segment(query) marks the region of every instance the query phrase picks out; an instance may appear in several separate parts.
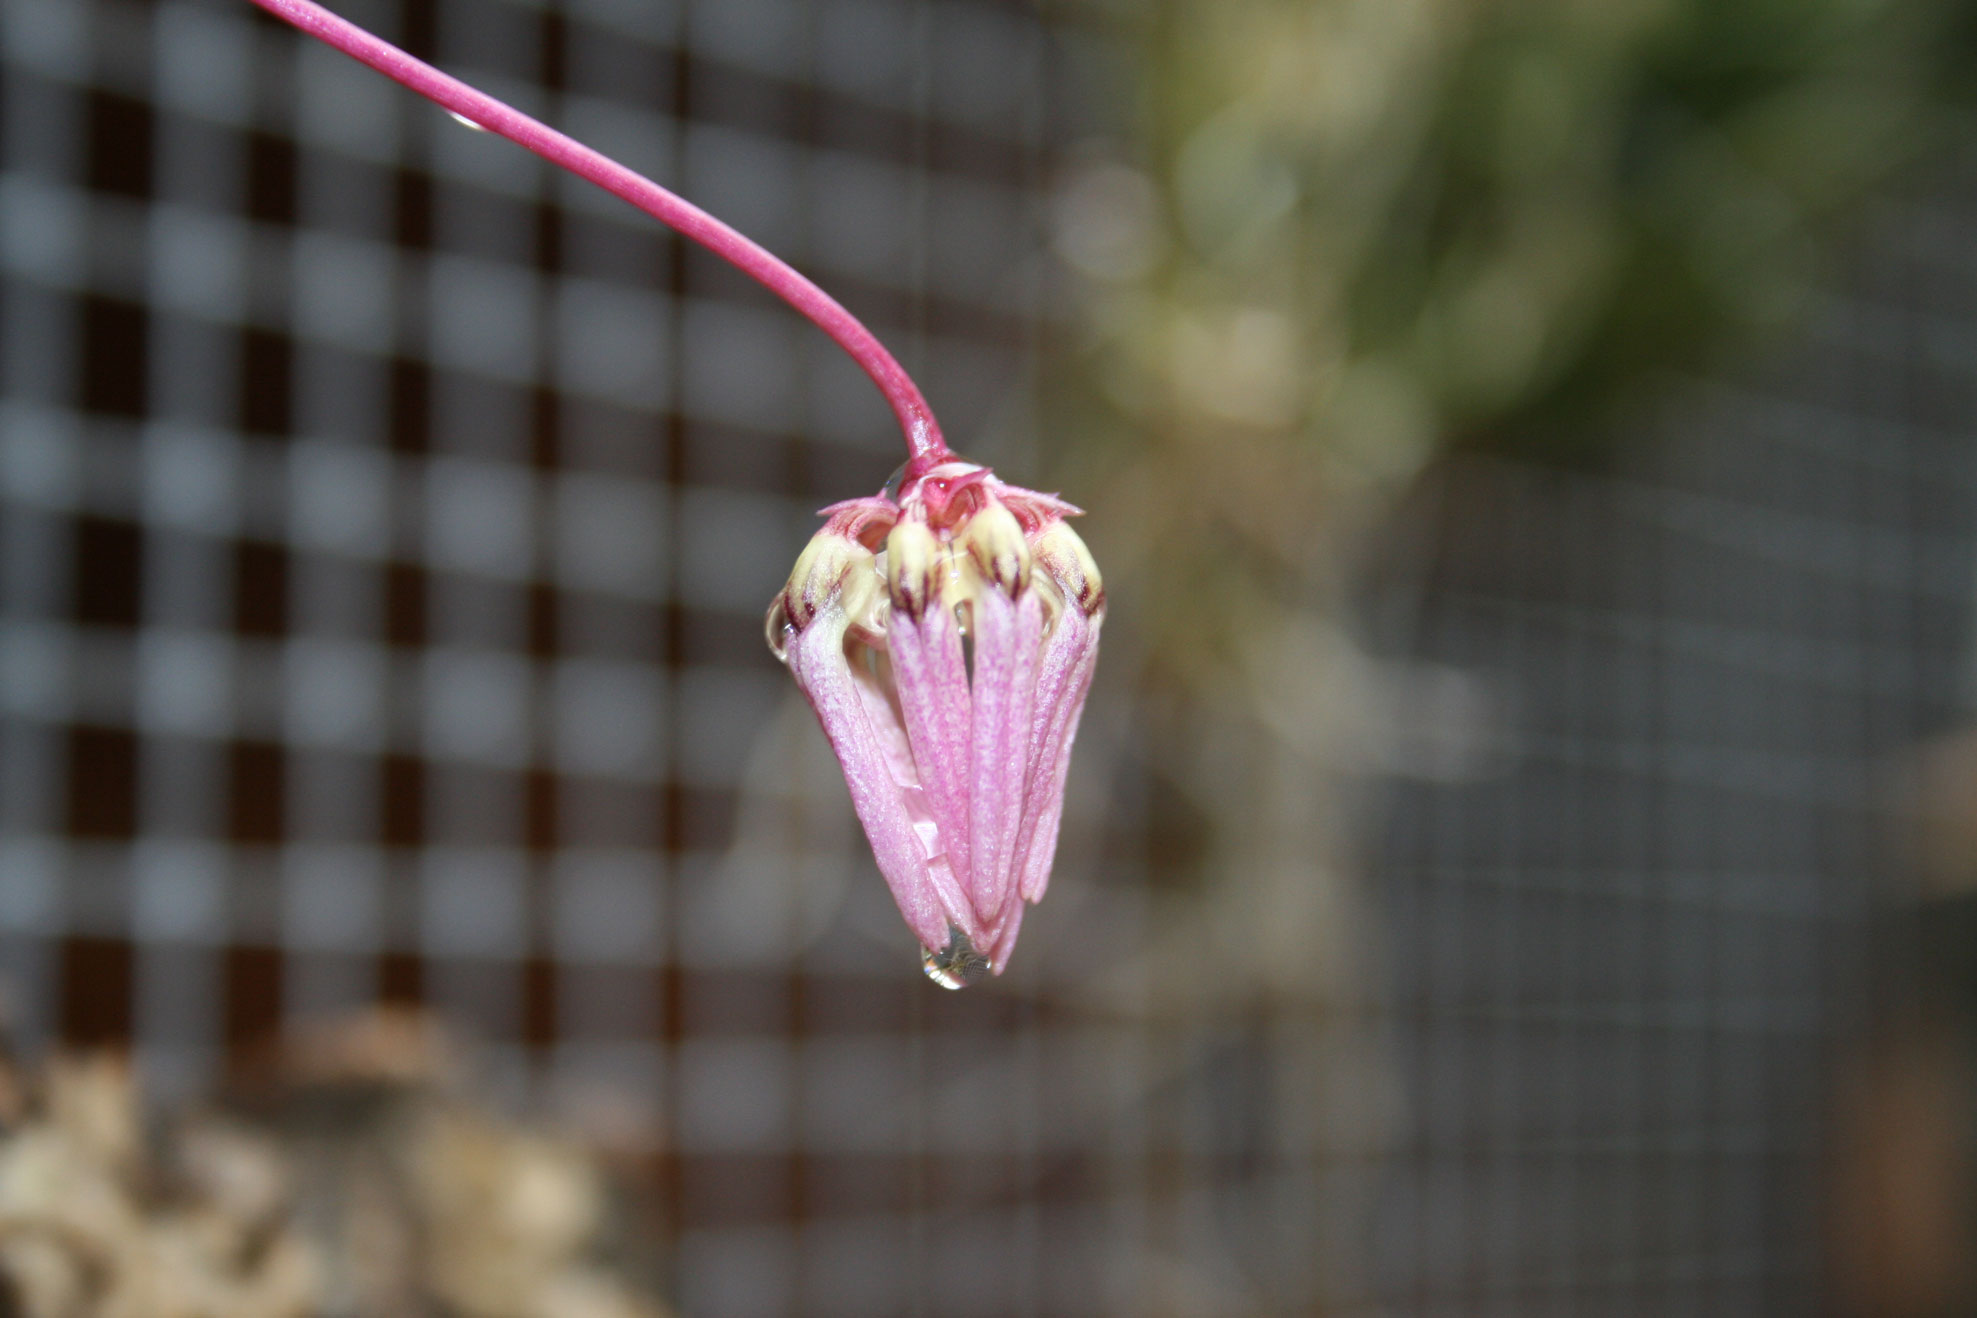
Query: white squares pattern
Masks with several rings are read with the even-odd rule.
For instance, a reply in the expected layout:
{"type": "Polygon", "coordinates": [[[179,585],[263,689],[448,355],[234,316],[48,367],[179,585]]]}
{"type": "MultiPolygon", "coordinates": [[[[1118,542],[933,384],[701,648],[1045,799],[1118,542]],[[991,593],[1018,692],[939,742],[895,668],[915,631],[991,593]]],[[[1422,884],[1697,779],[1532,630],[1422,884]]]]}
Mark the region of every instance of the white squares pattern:
{"type": "Polygon", "coordinates": [[[438,650],[426,652],[423,700],[425,747],[430,754],[516,768],[527,761],[530,744],[531,671],[527,660],[515,654],[493,651],[438,650]]]}
{"type": "Polygon", "coordinates": [[[376,850],[370,847],[322,845],[290,847],[285,856],[281,876],[282,895],[281,926],[283,941],[288,946],[303,950],[361,952],[380,945],[383,929],[384,862],[376,850]]]}
{"type": "Polygon", "coordinates": [[[661,917],[661,892],[666,874],[652,853],[579,851],[560,856],[553,872],[552,944],[559,958],[569,961],[621,961],[635,964],[650,958],[657,948],[661,917]]]}
{"type": "Polygon", "coordinates": [[[142,940],[221,944],[227,935],[226,888],[230,854],[213,842],[150,840],[135,848],[132,857],[132,933],[142,940]]]}
{"type": "Polygon", "coordinates": [[[661,738],[665,725],[665,687],[663,675],[652,666],[600,660],[571,659],[554,665],[548,702],[551,713],[551,758],[555,765],[566,773],[637,777],[654,777],[662,764],[661,738]]]}
{"type": "Polygon", "coordinates": [[[137,643],[136,688],[136,715],[139,725],[149,731],[210,738],[224,736],[231,726],[238,697],[235,687],[234,646],[230,637],[213,633],[154,629],[141,634],[137,643]]]}
{"type": "Polygon", "coordinates": [[[431,561],[441,568],[513,579],[525,577],[532,567],[534,484],[527,470],[516,466],[451,458],[431,460],[426,469],[427,544],[431,561]]]}
{"type": "Polygon", "coordinates": [[[665,597],[670,578],[667,569],[667,543],[670,527],[670,512],[664,487],[631,479],[576,474],[561,477],[554,487],[553,526],[554,572],[559,583],[570,588],[610,593],[636,599],[653,600],[665,597]]]}
{"type": "Polygon", "coordinates": [[[525,860],[520,853],[495,849],[434,848],[423,855],[421,867],[421,947],[440,957],[519,957],[528,945],[525,860]]]}

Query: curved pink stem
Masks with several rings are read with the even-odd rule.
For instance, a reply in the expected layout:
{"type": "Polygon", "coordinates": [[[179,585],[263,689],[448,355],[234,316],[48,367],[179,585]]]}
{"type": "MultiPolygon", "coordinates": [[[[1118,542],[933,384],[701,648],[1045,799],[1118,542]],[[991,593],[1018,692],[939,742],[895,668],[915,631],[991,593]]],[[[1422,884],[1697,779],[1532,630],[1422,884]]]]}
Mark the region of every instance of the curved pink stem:
{"type": "Polygon", "coordinates": [[[499,101],[464,84],[308,0],[252,0],[263,9],[479,126],[501,135],[628,202],[748,273],[820,327],[864,369],[890,403],[904,434],[912,470],[921,471],[951,457],[929,405],[906,372],[870,331],[817,285],[738,231],[645,177],[499,101]]]}

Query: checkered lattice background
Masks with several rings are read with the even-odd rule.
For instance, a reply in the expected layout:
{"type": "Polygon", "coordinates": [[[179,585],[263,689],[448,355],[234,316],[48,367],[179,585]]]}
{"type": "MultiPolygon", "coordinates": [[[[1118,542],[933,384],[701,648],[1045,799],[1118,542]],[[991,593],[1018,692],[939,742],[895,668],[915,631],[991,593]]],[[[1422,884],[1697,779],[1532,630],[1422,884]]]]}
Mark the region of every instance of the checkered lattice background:
{"type": "MultiPolygon", "coordinates": [[[[938,1269],[994,1312],[1010,1294],[1003,1239],[967,1229],[908,1250],[914,1213],[1036,1139],[1029,1111],[970,1081],[970,1039],[1009,1040],[1009,1000],[979,994],[928,1006],[911,947],[869,873],[827,756],[761,641],[761,615],[826,501],[878,488],[898,459],[891,418],[859,372],[778,303],[624,206],[445,116],[232,0],[5,0],[0,132],[0,945],[10,1010],[27,1041],[128,1042],[163,1095],[199,1092],[280,1026],[382,999],[430,1004],[473,1034],[490,1092],[660,1150],[679,1296],[692,1312],[772,1314],[803,1288],[805,1312],[886,1313],[938,1269]]],[[[1058,50],[1033,13],[999,2],[355,0],[343,12],[677,188],[816,274],[902,353],[969,451],[1019,470],[1028,451],[1027,350],[1040,296],[1037,207],[1058,50]]]]}
{"type": "MultiPolygon", "coordinates": [[[[1863,802],[1874,764],[1960,713],[1973,547],[1969,338],[1977,297],[1958,235],[1976,209],[1969,165],[1881,216],[1853,285],[1777,373],[1681,390],[1650,422],[1663,456],[1599,478],[1462,462],[1401,524],[1422,574],[1376,573],[1373,628],[1450,722],[1417,729],[1370,874],[1390,962],[1385,1010],[1364,1021],[1265,1000],[1236,1009],[1068,992],[1101,950],[1139,945],[1151,797],[1113,765],[1110,845],[1090,845],[1107,739],[1127,721],[1100,684],[1053,908],[1026,928],[1025,958],[993,991],[932,992],[862,850],[828,756],[760,641],[760,613],[825,501],[878,486],[896,460],[890,419],[855,368],[762,293],[624,209],[227,0],[0,0],[0,966],[21,1037],[130,1044],[163,1095],[199,1093],[283,1024],[382,1000],[428,1003],[474,1034],[488,1093],[652,1152],[675,1296],[689,1314],[1396,1312],[1809,1311],[1817,1280],[1810,1176],[1825,1052],[1848,1025],[1850,970],[1879,857],[1863,802]],[[1345,1031],[1392,1043],[1398,1084],[1392,1157],[1329,1153],[1306,1103],[1345,1031]]],[[[967,451],[1021,474],[1030,459],[1029,351],[1049,290],[1036,205],[1071,119],[1062,72],[1106,47],[999,0],[351,0],[344,12],[671,184],[816,273],[907,359],[967,451]]]]}
{"type": "Polygon", "coordinates": [[[1605,472],[1564,475],[1475,460],[1453,464],[1417,511],[1416,579],[1373,592],[1391,646],[1440,673],[1475,730],[1469,745],[1424,758],[1424,776],[1397,788],[1377,886],[1392,942],[1393,1039],[1409,1105],[1376,1220],[1378,1285],[1396,1314],[1830,1313],[1824,1256],[1821,1191],[1838,1064],[1861,1021],[1866,953],[1877,898],[1904,888],[1885,806],[1918,745],[1968,722],[1977,699],[1970,648],[1977,577],[1977,366],[1967,348],[1977,321],[1977,274],[1964,239],[1977,208],[1977,160],[1966,152],[1875,212],[1859,237],[1842,290],[1770,368],[1677,386],[1636,423],[1657,443],[1605,472]]]}

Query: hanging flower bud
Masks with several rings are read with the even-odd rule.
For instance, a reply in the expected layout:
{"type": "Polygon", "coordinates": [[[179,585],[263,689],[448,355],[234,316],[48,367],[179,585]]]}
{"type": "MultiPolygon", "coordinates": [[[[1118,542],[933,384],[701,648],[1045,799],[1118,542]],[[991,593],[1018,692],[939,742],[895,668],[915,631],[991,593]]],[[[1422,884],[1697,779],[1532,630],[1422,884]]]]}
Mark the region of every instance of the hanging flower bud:
{"type": "Polygon", "coordinates": [[[814,707],[845,771],[851,796],[879,865],[936,981],[957,988],[986,966],[1000,972],[1013,948],[1025,902],[1042,897],[1054,853],[1070,749],[1093,669],[1105,595],[1089,553],[1063,520],[1079,511],[1055,497],[1004,485],[989,470],[954,458],[921,391],[874,336],[821,288],[745,236],[666,189],[306,0],[253,0],[257,5],[433,101],[472,127],[501,135],[638,207],[761,282],[836,341],[879,387],[900,424],[909,457],[896,492],[834,505],[768,612],[768,641],[814,707]]]}
{"type": "Polygon", "coordinates": [[[1079,511],[1057,498],[1002,484],[985,468],[951,459],[904,483],[897,494],[834,504],[768,613],[769,641],[815,709],[845,772],[853,803],[900,910],[923,947],[923,965],[937,983],[958,988],[985,969],[1000,973],[1014,947],[1024,905],[1043,896],[1055,850],[1071,746],[1095,664],[1105,599],[1099,574],[1084,544],[1063,520],[1079,511]]]}

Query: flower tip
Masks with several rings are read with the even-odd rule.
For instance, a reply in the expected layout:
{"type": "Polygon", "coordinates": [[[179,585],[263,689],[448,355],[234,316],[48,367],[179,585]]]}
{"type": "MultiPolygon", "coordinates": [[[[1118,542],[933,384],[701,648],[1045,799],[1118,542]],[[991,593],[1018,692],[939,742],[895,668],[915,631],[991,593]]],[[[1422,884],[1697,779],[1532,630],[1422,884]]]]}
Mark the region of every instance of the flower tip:
{"type": "Polygon", "coordinates": [[[821,611],[834,605],[843,609],[857,629],[872,635],[884,632],[880,611],[883,601],[875,553],[858,537],[869,533],[869,519],[855,513],[848,524],[844,514],[836,514],[804,547],[783,590],[773,601],[766,620],[768,647],[781,659],[785,655],[789,636],[808,627],[821,611]]]}
{"type": "Polygon", "coordinates": [[[1035,558],[1063,590],[1067,598],[1074,600],[1087,617],[1096,615],[1104,605],[1103,581],[1097,565],[1084,541],[1069,525],[1060,520],[1049,523],[1032,544],[1035,558]]]}
{"type": "Polygon", "coordinates": [[[916,518],[903,518],[893,526],[886,542],[888,588],[892,604],[911,620],[918,621],[940,596],[941,548],[937,538],[924,521],[916,518]]]}
{"type": "Polygon", "coordinates": [[[1013,599],[1029,585],[1031,554],[1017,517],[999,501],[991,499],[967,522],[961,538],[970,561],[981,578],[1013,599]]]}

